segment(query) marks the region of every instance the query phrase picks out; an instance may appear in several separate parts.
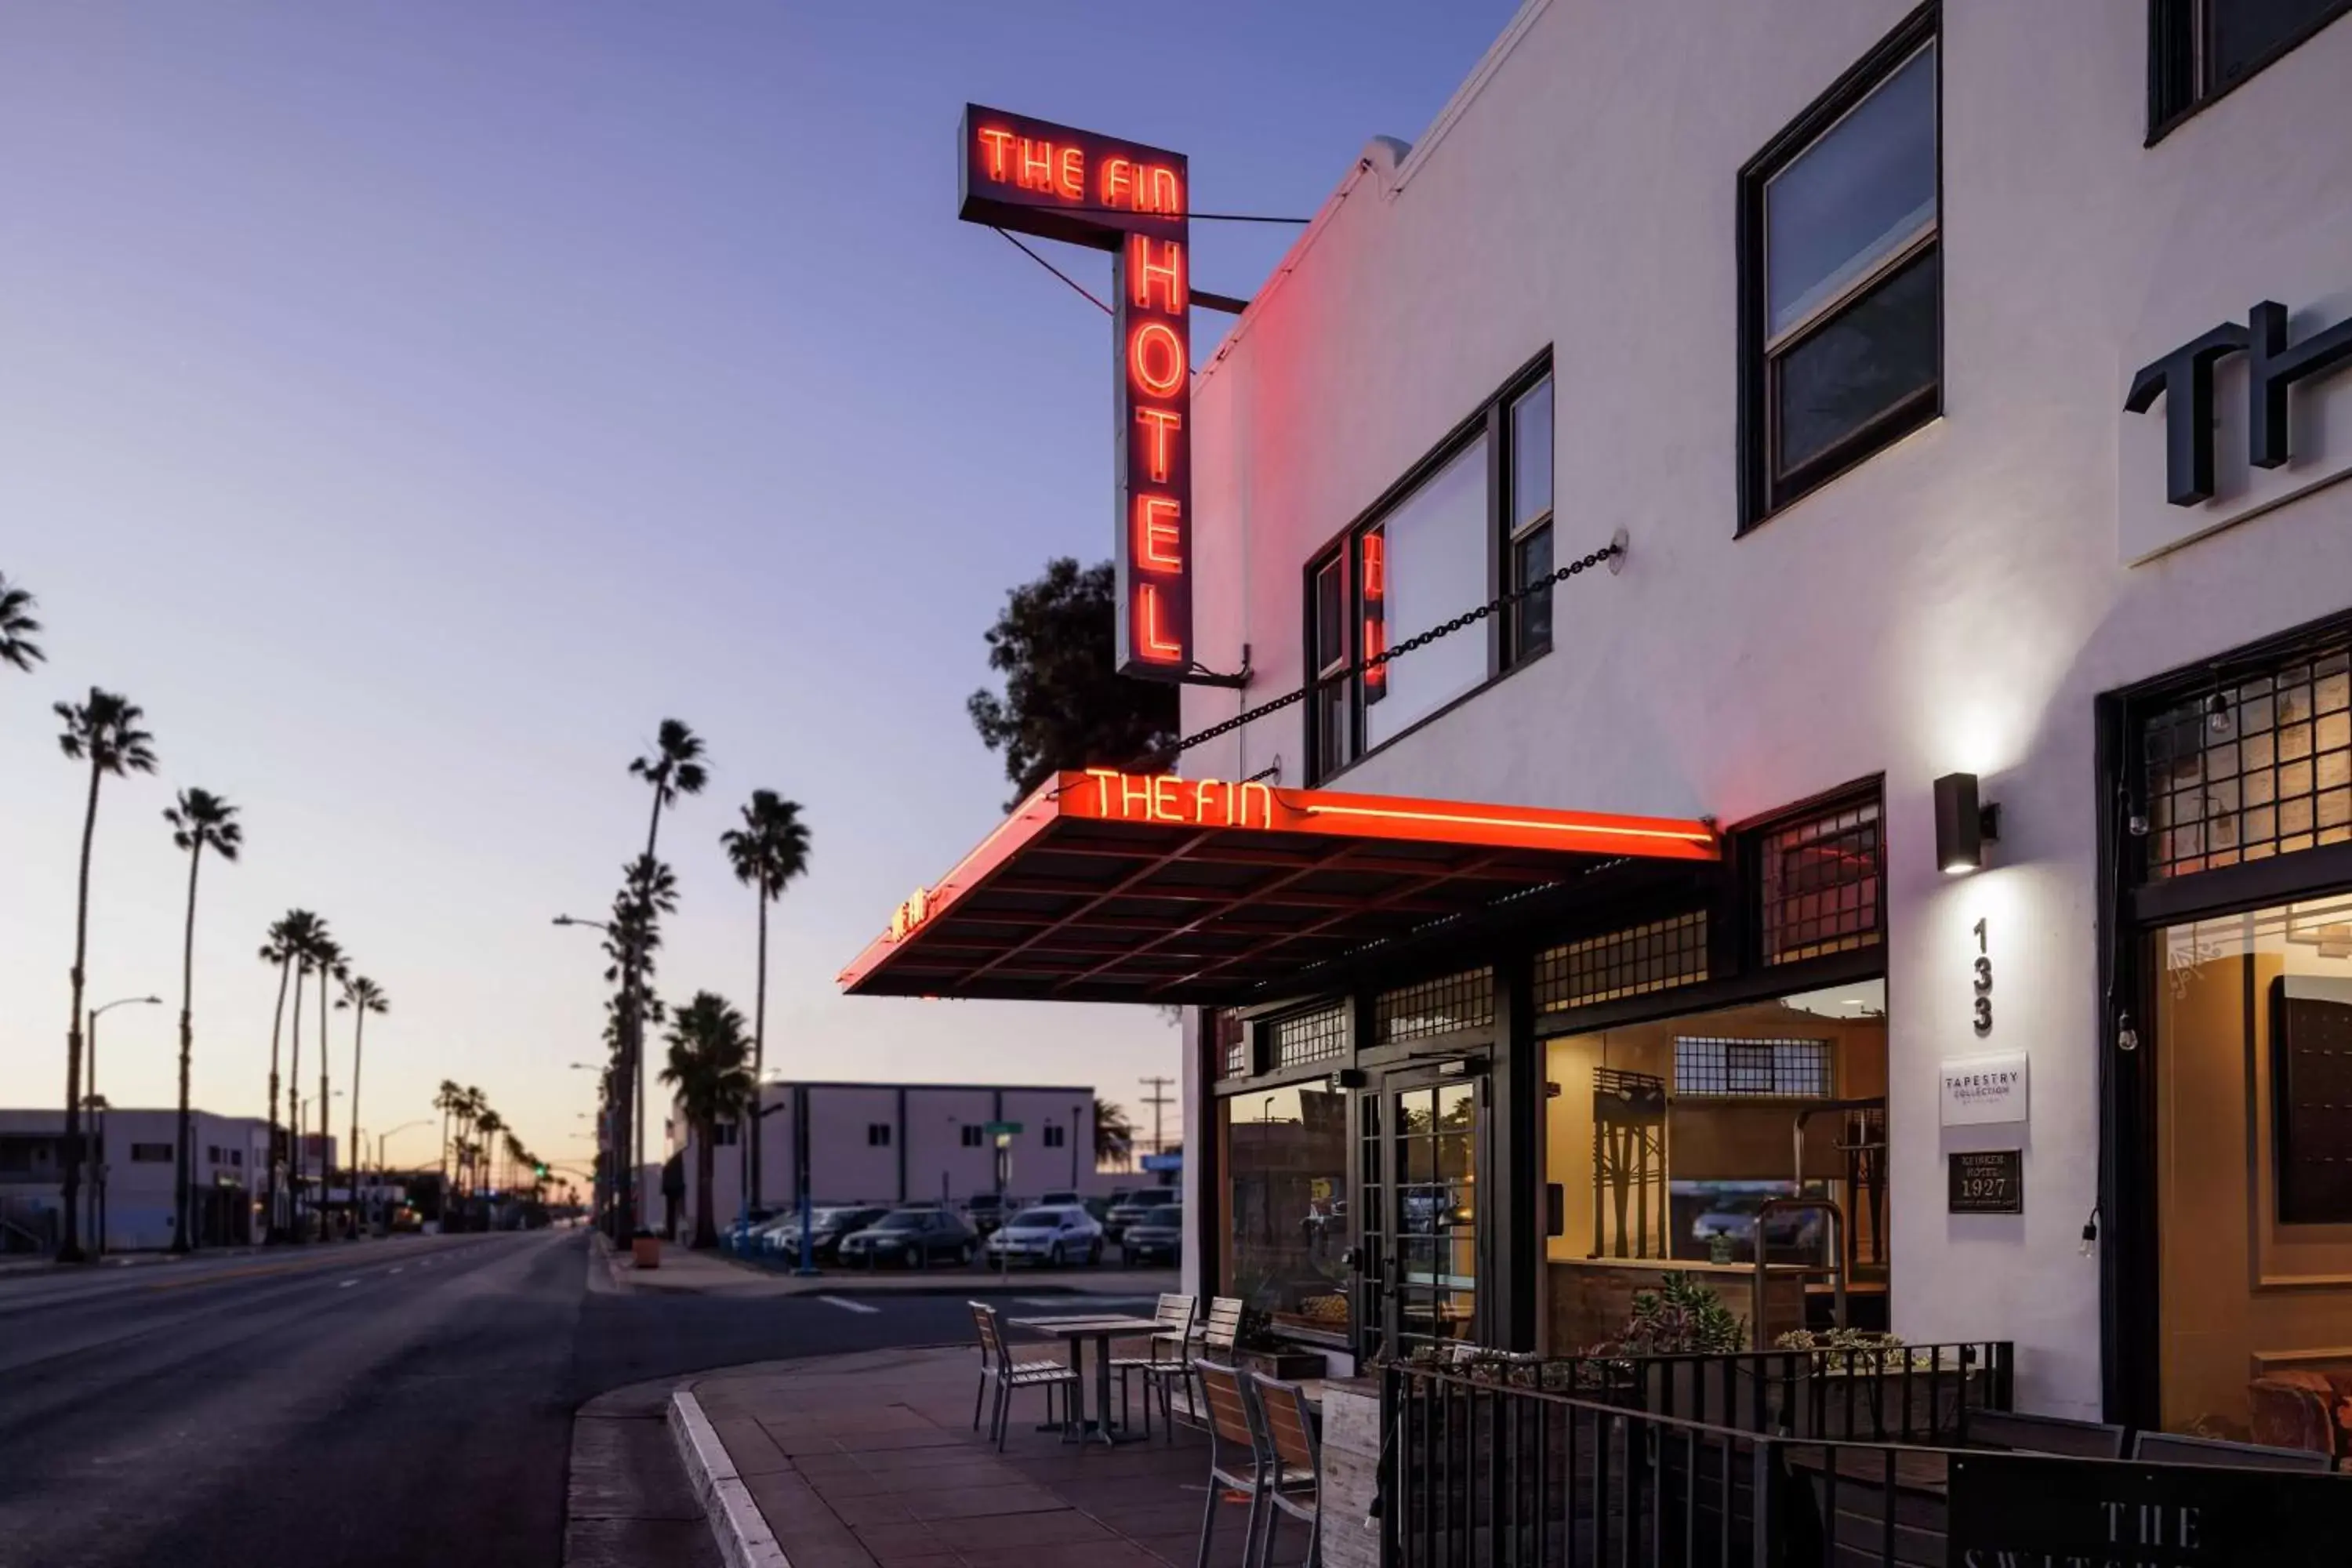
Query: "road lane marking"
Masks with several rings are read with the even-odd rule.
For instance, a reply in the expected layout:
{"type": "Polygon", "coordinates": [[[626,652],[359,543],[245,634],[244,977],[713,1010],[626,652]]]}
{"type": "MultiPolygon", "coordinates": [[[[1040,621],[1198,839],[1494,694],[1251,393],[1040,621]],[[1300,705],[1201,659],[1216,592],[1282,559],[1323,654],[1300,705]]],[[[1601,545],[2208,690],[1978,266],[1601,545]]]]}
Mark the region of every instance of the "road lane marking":
{"type": "Polygon", "coordinates": [[[879,1309],[872,1305],[831,1295],[820,1295],[816,1300],[826,1304],[858,1314],[874,1314],[878,1312],[879,1309]]]}
{"type": "Polygon", "coordinates": [[[404,1266],[395,1266],[387,1272],[391,1275],[396,1275],[403,1271],[404,1266]]]}
{"type": "Polygon", "coordinates": [[[354,1286],[359,1282],[357,1278],[342,1279],[338,1285],[338,1289],[346,1289],[354,1286]]]}

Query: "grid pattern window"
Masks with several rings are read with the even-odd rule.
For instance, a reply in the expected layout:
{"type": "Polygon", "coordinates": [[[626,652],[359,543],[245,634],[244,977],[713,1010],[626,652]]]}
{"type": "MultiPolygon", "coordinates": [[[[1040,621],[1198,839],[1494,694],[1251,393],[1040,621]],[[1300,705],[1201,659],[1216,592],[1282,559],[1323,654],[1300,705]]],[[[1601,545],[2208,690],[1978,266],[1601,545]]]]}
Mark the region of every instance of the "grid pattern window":
{"type": "Polygon", "coordinates": [[[1781,963],[1874,945],[1881,940],[1883,888],[1879,802],[1874,796],[1769,831],[1762,839],[1760,868],[1764,962],[1781,963]]]}
{"type": "Polygon", "coordinates": [[[1216,1015],[1216,1036],[1221,1078],[1244,1077],[1250,1070],[1248,1038],[1245,1024],[1239,1012],[1221,1009],[1216,1015]]]}
{"type": "Polygon", "coordinates": [[[1281,1068],[1339,1059],[1347,1056],[1349,1048],[1349,1009],[1343,1003],[1322,1009],[1282,1019],[1274,1025],[1275,1068],[1281,1068]]]}
{"type": "Polygon", "coordinates": [[[1938,74],[1935,11],[1928,7],[1885,42],[1742,171],[1742,285],[1750,325],[1742,355],[1747,381],[1747,523],[1752,524],[1932,418],[1940,405],[1940,327],[1938,74]]]}
{"type": "Polygon", "coordinates": [[[1709,973],[1707,913],[1698,910],[1549,949],[1537,956],[1535,974],[1535,997],[1538,1012],[1551,1012],[1670,989],[1706,979],[1709,973]]]}
{"type": "Polygon", "coordinates": [[[173,1145],[167,1142],[132,1142],[130,1147],[130,1158],[132,1163],[171,1163],[173,1158],[173,1145]]]}
{"type": "Polygon", "coordinates": [[[884,1122],[869,1123],[867,1130],[867,1140],[869,1147],[889,1147],[892,1142],[892,1126],[884,1122]]]}
{"type": "Polygon", "coordinates": [[[974,1124],[966,1124],[960,1128],[960,1146],[966,1148],[980,1148],[985,1146],[985,1131],[983,1127],[974,1124]]]}
{"type": "Polygon", "coordinates": [[[2152,141],[2180,120],[2252,77],[2352,10],[2352,0],[2156,0],[2150,7],[2150,135],[2152,141]]]}
{"type": "Polygon", "coordinates": [[[2205,692],[2151,717],[2143,733],[2143,784],[2147,820],[2147,875],[2161,879],[2352,839],[2352,642],[2205,692]]]}
{"type": "Polygon", "coordinates": [[[1451,1033],[1491,1027],[1494,1021],[1494,987],[1492,968],[1481,968],[1381,993],[1375,1000],[1377,1038],[1384,1044],[1412,1041],[1451,1033]]]}
{"type": "Polygon", "coordinates": [[[1552,390],[1548,355],[1507,384],[1406,475],[1375,510],[1307,568],[1307,661],[1319,680],[1307,705],[1310,782],[1321,780],[1433,716],[1550,643],[1550,591],[1530,595],[1495,637],[1474,622],[1415,647],[1411,654],[1366,669],[1364,661],[1444,626],[1495,599],[1497,584],[1517,587],[1547,577],[1552,569],[1552,390]]]}
{"type": "Polygon", "coordinates": [[[1828,1040],[1677,1037],[1675,1041],[1675,1092],[1679,1096],[1825,1099],[1833,1095],[1832,1046],[1828,1040]]]}

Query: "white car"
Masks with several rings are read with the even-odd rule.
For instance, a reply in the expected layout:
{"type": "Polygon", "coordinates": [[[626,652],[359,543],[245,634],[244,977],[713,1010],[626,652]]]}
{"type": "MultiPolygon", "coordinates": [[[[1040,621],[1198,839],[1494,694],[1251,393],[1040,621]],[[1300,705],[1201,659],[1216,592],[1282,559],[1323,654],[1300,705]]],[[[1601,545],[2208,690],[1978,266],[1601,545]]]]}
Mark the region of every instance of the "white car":
{"type": "Polygon", "coordinates": [[[1024,1260],[1057,1268],[1076,1262],[1097,1263],[1105,1243],[1102,1227],[1082,1205],[1039,1205],[1021,1211],[990,1235],[986,1246],[991,1260],[1024,1260]]]}

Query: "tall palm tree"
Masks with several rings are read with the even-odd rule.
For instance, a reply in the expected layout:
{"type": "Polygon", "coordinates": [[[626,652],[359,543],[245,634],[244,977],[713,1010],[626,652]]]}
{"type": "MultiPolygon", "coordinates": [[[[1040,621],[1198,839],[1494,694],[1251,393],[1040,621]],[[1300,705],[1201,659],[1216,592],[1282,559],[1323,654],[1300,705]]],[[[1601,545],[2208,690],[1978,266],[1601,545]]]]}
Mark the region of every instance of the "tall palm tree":
{"type": "Polygon", "coordinates": [[[502,1148],[508,1163],[508,1188],[510,1192],[518,1190],[523,1185],[522,1175],[530,1168],[530,1157],[526,1147],[513,1131],[509,1131],[504,1134],[502,1148]]]}
{"type": "MultiPolygon", "coordinates": [[[[768,925],[770,903],[780,899],[787,884],[806,873],[810,852],[810,830],[800,819],[801,805],[765,789],[757,789],[740,813],[744,826],[721,833],[721,844],[740,881],[756,888],[758,901],[757,980],[752,1028],[752,1070],[755,1085],[764,1072],[764,1020],[768,972],[768,925]]],[[[763,1191],[757,1105],[744,1143],[746,1208],[761,1206],[763,1191]]]]}
{"type": "Polygon", "coordinates": [[[274,1018],[268,1088],[268,1151],[270,1192],[268,1233],[272,1241],[281,1237],[279,1205],[285,1184],[287,1163],[279,1145],[280,1047],[288,992],[302,936],[315,924],[318,917],[306,910],[293,910],[269,927],[258,958],[278,969],[280,984],[274,1018]]]}
{"type": "Polygon", "coordinates": [[[10,584],[5,574],[0,574],[0,660],[27,673],[34,663],[45,660],[45,651],[29,638],[43,630],[41,623],[31,616],[37,603],[31,592],[10,584]]]}
{"type": "Polygon", "coordinates": [[[483,1119],[494,1115],[483,1090],[477,1086],[470,1086],[464,1090],[465,1160],[467,1173],[467,1189],[469,1199],[480,1184],[480,1157],[482,1151],[478,1136],[483,1119]]]}
{"type": "Polygon", "coordinates": [[[740,1121],[752,1102],[755,1082],[749,1063],[750,1047],[741,1013],[719,996],[705,990],[674,1013],[668,1037],[667,1061],[659,1080],[676,1089],[683,1114],[696,1135],[698,1202],[692,1247],[712,1248],[718,1241],[712,1205],[716,1127],[723,1121],[740,1121]]]}
{"type": "Polygon", "coordinates": [[[494,1193],[499,1190],[497,1169],[498,1134],[507,1130],[505,1121],[496,1110],[485,1108],[474,1122],[478,1135],[477,1152],[487,1172],[487,1187],[494,1193]]]}
{"type": "Polygon", "coordinates": [[[81,1058],[90,861],[100,783],[107,774],[153,773],[157,765],[151,734],[142,729],[143,710],[122,696],[92,687],[86,703],[57,702],[53,710],[65,725],[58,742],[68,760],[89,763],[89,779],[79,861],[74,960],[70,973],[72,1011],[69,1018],[62,1236],[57,1260],[73,1263],[84,1261],[76,1222],[80,1170],[81,1058]]]}
{"type": "Polygon", "coordinates": [[[347,980],[334,1006],[339,1010],[352,1010],[355,1016],[353,1068],[349,1093],[351,1100],[352,1154],[348,1163],[354,1173],[352,1183],[353,1223],[350,1239],[358,1240],[358,1173],[364,1162],[359,1158],[361,1069],[365,1016],[372,1013],[379,1015],[388,1013],[388,1000],[380,985],[362,974],[347,980]]]}
{"type": "Polygon", "coordinates": [[[1099,1096],[1094,1100],[1095,1155],[1098,1167],[1109,1164],[1131,1152],[1134,1135],[1132,1126],[1124,1108],[1099,1096]]]}
{"type": "MultiPolygon", "coordinates": [[[[306,1163],[302,1142],[305,1129],[300,1112],[302,1005],[304,987],[322,946],[332,945],[326,920],[310,911],[289,911],[289,942],[295,963],[289,1078],[289,1180],[285,1220],[289,1239],[299,1243],[308,1238],[301,1214],[300,1191],[306,1163]]],[[[323,1131],[326,1111],[320,1107],[319,1122],[323,1131]]],[[[322,973],[319,982],[323,994],[327,977],[322,973]]],[[[320,1048],[323,1054],[324,1038],[322,1031],[320,1048]]]]}
{"type": "MultiPolygon", "coordinates": [[[[654,752],[632,760],[627,771],[646,782],[653,795],[647,838],[641,866],[648,875],[655,866],[660,813],[681,795],[699,795],[708,780],[704,743],[684,721],[667,717],[659,722],[654,752]]],[[[629,1062],[628,1090],[630,1108],[625,1114],[630,1163],[642,1142],[644,1114],[640,1087],[644,1059],[644,1021],[638,998],[643,983],[631,950],[623,959],[624,1028],[629,1062]]],[[[636,1219],[633,1187],[624,1218],[633,1226],[636,1219]]]]}
{"type": "Polygon", "coordinates": [[[320,1163],[313,1205],[321,1242],[329,1238],[327,1205],[334,1173],[331,1139],[331,1112],[329,1039],[330,981],[340,983],[348,978],[349,970],[341,945],[324,931],[324,921],[310,948],[310,962],[318,975],[317,1020],[318,1028],[319,1090],[317,1105],[320,1163]]]}
{"type": "Polygon", "coordinates": [[[451,1125],[453,1118],[461,1102],[462,1089],[452,1079],[445,1079],[439,1084],[432,1106],[442,1114],[442,1133],[440,1152],[440,1222],[445,1231],[448,1228],[453,1177],[452,1166],[451,1125]]]}
{"type": "Polygon", "coordinates": [[[183,1003],[179,1019],[179,1068],[175,1151],[175,1220],[170,1250],[178,1254],[190,1250],[194,1217],[190,1198],[193,1173],[190,1083],[192,1054],[193,945],[199,870],[203,851],[210,847],[224,862],[236,861],[243,840],[236,806],[202,788],[181,790],[176,804],[162,814],[173,829],[174,846],[191,857],[184,935],[183,1003]]]}

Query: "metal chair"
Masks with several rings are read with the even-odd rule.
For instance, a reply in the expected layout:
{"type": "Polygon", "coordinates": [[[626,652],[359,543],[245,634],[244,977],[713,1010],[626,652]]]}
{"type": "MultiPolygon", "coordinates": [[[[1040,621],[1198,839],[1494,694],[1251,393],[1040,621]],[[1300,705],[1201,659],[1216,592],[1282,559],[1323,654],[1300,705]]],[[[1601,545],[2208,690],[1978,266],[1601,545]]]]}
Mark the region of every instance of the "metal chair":
{"type": "MultiPolygon", "coordinates": [[[[1208,1315],[1197,1329],[1203,1354],[1231,1358],[1235,1348],[1244,1303],[1240,1298],[1213,1298],[1208,1315]]],[[[1198,1380],[1193,1374],[1194,1361],[1188,1360],[1177,1376],[1163,1386],[1163,1415],[1169,1426],[1171,1442],[1180,1416],[1172,1403],[1172,1387],[1181,1384],[1185,1394],[1181,1424],[1198,1429],[1207,1429],[1203,1403],[1198,1393],[1198,1380]]]]}
{"type": "Polygon", "coordinates": [[[2335,1470],[2334,1456],[2311,1449],[2284,1447],[2145,1431],[2136,1434],[2131,1457],[2137,1460],[2208,1467],[2329,1473],[2335,1470]]]}
{"type": "Polygon", "coordinates": [[[1254,1373],[1250,1386],[1266,1459],[1265,1496],[1269,1506],[1259,1562],[1270,1564],[1274,1560],[1275,1534],[1281,1514],[1307,1521],[1310,1529],[1305,1563],[1310,1567],[1319,1561],[1320,1528],[1319,1501],[1319,1446],[1315,1430],[1313,1412],[1300,1385],[1254,1373]]]}
{"type": "Polygon", "coordinates": [[[2123,1454],[2125,1429],[2120,1426],[1971,1407],[1964,1412],[1963,1442],[1969,1446],[2021,1452],[2086,1458],[2118,1459],[2123,1454]]]}
{"type": "Polygon", "coordinates": [[[1151,1405],[1156,1393],[1162,1406],[1163,1425],[1170,1422],[1168,1383],[1187,1376],[1187,1357],[1193,1317],[1198,1309],[1196,1297],[1176,1293],[1160,1294],[1153,1316],[1161,1328],[1149,1337],[1148,1356],[1115,1358],[1109,1365],[1118,1374],[1123,1418],[1129,1405],[1129,1374],[1139,1372],[1145,1380],[1144,1435],[1150,1436],[1151,1405]]]}
{"type": "Polygon", "coordinates": [[[1078,1396],[1078,1376],[1068,1365],[1055,1362],[1015,1362],[1005,1342],[999,1312],[984,1302],[968,1302],[974,1317],[982,1356],[982,1384],[975,1403],[974,1428],[978,1428],[981,1400],[992,1384],[995,1397],[991,1410],[989,1434],[1001,1452],[1004,1447],[1013,1392],[1020,1388],[1043,1387],[1047,1394],[1047,1422],[1054,1421],[1054,1391],[1063,1389],[1066,1402],[1065,1423],[1078,1396]]]}
{"type": "Polygon", "coordinates": [[[1195,1568],[1208,1568],[1217,1513],[1227,1490],[1248,1493],[1250,1502],[1243,1556],[1243,1568],[1250,1568],[1255,1548],[1260,1507],[1268,1491],[1271,1470],[1263,1439],[1240,1373],[1233,1367],[1197,1358],[1191,1363],[1202,1400],[1210,1442],[1208,1497],[1200,1535],[1195,1568]],[[1247,1452],[1250,1468],[1245,1476],[1228,1458],[1229,1447],[1247,1452]]]}

